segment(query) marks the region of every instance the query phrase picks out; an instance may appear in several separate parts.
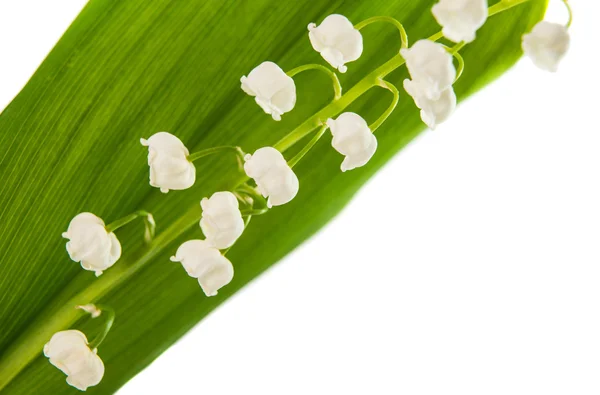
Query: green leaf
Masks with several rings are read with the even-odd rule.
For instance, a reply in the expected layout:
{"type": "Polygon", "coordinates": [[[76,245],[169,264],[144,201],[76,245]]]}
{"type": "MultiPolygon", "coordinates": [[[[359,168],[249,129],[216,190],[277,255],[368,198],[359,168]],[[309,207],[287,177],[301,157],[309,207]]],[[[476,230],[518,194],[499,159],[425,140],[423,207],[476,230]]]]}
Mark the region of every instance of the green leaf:
{"type": "MultiPolygon", "coordinates": [[[[217,190],[230,188],[241,178],[233,155],[210,156],[198,162],[198,180],[193,188],[164,195],[148,185],[147,152],[138,140],[161,130],[173,132],[193,151],[217,145],[240,145],[248,152],[276,142],[332,100],[331,82],[325,74],[306,72],[295,77],[299,96],[296,109],[275,123],[240,89],[239,78],[265,59],[277,62],[285,71],[307,63],[324,63],[308,42],[306,26],[332,13],[342,13],[356,23],[374,15],[390,15],[404,23],[412,42],[440,31],[429,10],[435,0],[312,1],[250,0],[242,1],[202,0],[91,0],[24,89],[0,116],[0,174],[3,184],[0,194],[0,382],[1,394],[74,394],[79,392],[65,383],[65,376],[42,356],[42,346],[58,329],[80,328],[91,337],[101,326],[73,308],[76,303],[101,302],[116,309],[116,323],[98,352],[107,366],[103,382],[87,391],[93,394],[111,394],[233,293],[280,259],[336,215],[373,173],[425,128],[411,99],[402,91],[398,108],[377,132],[379,151],[366,167],[342,174],[339,170],[342,157],[330,147],[330,137],[323,138],[296,168],[301,184],[300,194],[289,204],[256,218],[228,255],[235,267],[235,279],[215,297],[207,298],[179,264],[168,262],[178,245],[186,239],[199,238],[200,199],[217,190]],[[98,279],[69,259],[61,235],[74,215],[88,210],[111,222],[140,209],[153,213],[157,224],[157,238],[149,247],[143,243],[144,223],[136,222],[116,231],[125,252],[119,262],[98,279]]],[[[462,100],[512,66],[521,55],[520,36],[542,18],[547,1],[534,0],[492,17],[478,33],[477,40],[463,49],[466,71],[454,88],[462,100]]],[[[346,91],[399,50],[398,32],[390,26],[376,24],[364,29],[365,53],[340,79],[346,91]]],[[[392,100],[388,91],[372,88],[349,107],[373,123],[392,100]]],[[[408,73],[401,67],[386,79],[399,86],[408,73]]],[[[299,144],[285,154],[289,158],[301,148],[299,144]]]]}

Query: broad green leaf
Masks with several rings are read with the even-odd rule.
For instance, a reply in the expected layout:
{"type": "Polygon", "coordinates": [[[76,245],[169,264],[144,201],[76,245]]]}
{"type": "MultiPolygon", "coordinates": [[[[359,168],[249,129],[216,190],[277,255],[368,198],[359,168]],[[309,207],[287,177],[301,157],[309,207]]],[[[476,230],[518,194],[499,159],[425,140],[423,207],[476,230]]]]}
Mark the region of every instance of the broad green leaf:
{"type": "MultiPolygon", "coordinates": [[[[297,76],[298,100],[295,110],[276,123],[240,90],[239,78],[265,59],[275,61],[286,70],[307,63],[324,63],[308,42],[306,26],[332,13],[342,13],[356,23],[374,15],[390,15],[405,23],[411,42],[440,31],[429,10],[435,0],[316,1],[312,0],[183,0],[91,0],[20,94],[0,116],[0,179],[0,378],[0,394],[74,394],[79,392],[65,384],[65,376],[42,356],[42,346],[55,331],[75,327],[91,335],[100,327],[72,308],[77,303],[100,302],[113,306],[117,313],[116,323],[98,352],[107,366],[103,382],[88,391],[93,394],[112,394],[224,300],[308,238],[344,207],[354,194],[381,166],[425,128],[412,101],[403,91],[397,109],[377,133],[379,151],[366,167],[342,174],[339,170],[342,157],[330,147],[330,137],[323,138],[296,168],[301,182],[300,194],[289,204],[256,218],[228,255],[235,267],[235,279],[214,298],[205,298],[196,281],[168,259],[184,239],[199,238],[200,199],[218,190],[231,188],[240,178],[233,155],[208,157],[198,163],[198,180],[192,189],[163,194],[148,185],[147,152],[138,140],[163,129],[178,135],[192,151],[217,145],[240,145],[248,152],[276,142],[331,100],[332,88],[328,77],[312,71],[297,76]],[[119,262],[98,279],[69,259],[61,235],[74,215],[88,210],[110,222],[142,208],[155,214],[158,238],[148,247],[143,242],[143,223],[139,221],[117,231],[125,253],[119,262]]],[[[454,88],[462,100],[512,66],[520,56],[520,36],[543,16],[547,1],[534,0],[493,16],[478,33],[477,40],[462,50],[467,70],[454,88]]],[[[349,72],[339,77],[346,91],[398,52],[398,33],[390,26],[375,24],[364,29],[365,52],[359,61],[349,64],[349,72]]],[[[348,107],[372,122],[385,110],[391,98],[389,92],[373,88],[348,107]]],[[[399,86],[408,73],[402,67],[386,78],[399,86]]],[[[296,146],[285,153],[288,158],[301,147],[296,146]]],[[[511,116],[505,109],[497,109],[502,116],[511,116]]]]}

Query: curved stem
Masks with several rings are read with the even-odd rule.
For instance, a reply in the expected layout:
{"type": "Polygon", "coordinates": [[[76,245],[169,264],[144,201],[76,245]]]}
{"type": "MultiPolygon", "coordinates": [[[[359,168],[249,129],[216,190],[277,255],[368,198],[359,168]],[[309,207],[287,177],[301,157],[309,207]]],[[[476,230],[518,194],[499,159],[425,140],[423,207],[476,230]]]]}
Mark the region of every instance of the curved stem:
{"type": "Polygon", "coordinates": [[[93,340],[89,342],[88,346],[92,350],[96,349],[103,342],[111,328],[114,322],[116,314],[114,310],[110,307],[105,305],[100,305],[88,304],[81,306],[76,306],[77,309],[81,309],[85,311],[91,315],[92,319],[103,316],[107,317],[104,327],[103,331],[96,336],[93,340]]]}
{"type": "MultiPolygon", "coordinates": [[[[258,202],[260,203],[260,209],[267,209],[267,203],[265,198],[254,188],[244,183],[236,187],[235,192],[246,196],[251,199],[251,203],[252,209],[257,209],[253,206],[258,202]]],[[[247,203],[246,201],[243,202],[247,203]]]]}
{"type": "Polygon", "coordinates": [[[569,0],[563,0],[563,2],[566,7],[568,11],[568,20],[566,26],[568,29],[571,25],[573,20],[573,14],[572,9],[568,1],[569,0]]]}
{"type": "Polygon", "coordinates": [[[307,65],[300,66],[291,70],[286,73],[289,77],[293,77],[298,74],[304,71],[309,70],[318,70],[323,72],[327,74],[331,79],[333,84],[334,94],[334,100],[339,99],[342,95],[342,88],[336,73],[330,70],[324,66],[317,64],[309,64],[307,65]]]}
{"type": "MultiPolygon", "coordinates": [[[[252,217],[252,215],[248,214],[244,220],[244,232],[246,228],[247,228],[252,217]]],[[[233,245],[222,251],[222,255],[225,256],[233,246],[233,245]]],[[[256,214],[259,215],[261,214],[256,214]]]]}
{"type": "Polygon", "coordinates": [[[369,127],[373,133],[380,127],[391,114],[394,110],[398,103],[399,99],[399,91],[395,85],[389,82],[384,80],[380,80],[378,86],[385,88],[393,93],[393,99],[391,104],[381,116],[371,125],[369,127]]]}
{"type": "Polygon", "coordinates": [[[136,219],[142,217],[144,220],[145,229],[144,236],[145,242],[149,242],[154,238],[156,225],[152,214],[144,210],[139,210],[127,216],[117,220],[111,223],[105,227],[108,233],[113,232],[122,227],[126,225],[136,219]]]}
{"type": "Polygon", "coordinates": [[[262,208],[258,209],[254,209],[242,210],[241,212],[242,216],[248,216],[261,215],[266,213],[270,210],[267,208],[262,208]]]}
{"type": "Polygon", "coordinates": [[[463,57],[457,52],[451,54],[457,59],[458,63],[458,67],[456,73],[456,77],[454,81],[455,84],[463,74],[465,65],[463,57]]]}
{"type": "Polygon", "coordinates": [[[326,124],[321,126],[321,127],[315,136],[309,141],[305,147],[290,160],[288,161],[288,165],[292,168],[302,159],[319,140],[323,135],[328,128],[326,124]]]}
{"type": "Polygon", "coordinates": [[[378,22],[384,22],[389,23],[395,26],[399,30],[401,42],[401,48],[408,48],[408,36],[404,27],[401,23],[394,18],[387,16],[375,16],[377,17],[372,17],[365,20],[355,25],[355,29],[360,30],[368,25],[378,22]]]}
{"type": "Polygon", "coordinates": [[[458,67],[456,71],[456,75],[455,79],[453,83],[456,83],[462,75],[463,74],[465,65],[463,57],[461,56],[459,52],[466,44],[465,42],[461,42],[452,47],[444,46],[450,54],[454,57],[455,57],[458,62],[458,67]]]}
{"type": "Polygon", "coordinates": [[[240,159],[243,164],[243,159],[246,153],[238,146],[221,146],[217,147],[213,147],[193,153],[188,156],[188,161],[193,162],[204,157],[221,152],[232,151],[237,155],[238,161],[240,161],[240,159]]]}
{"type": "MultiPolygon", "coordinates": [[[[186,231],[196,226],[201,214],[200,205],[194,204],[185,214],[176,220],[156,237],[149,246],[136,255],[135,259],[114,266],[101,277],[82,289],[77,283],[66,287],[56,298],[57,303],[36,317],[17,339],[8,346],[0,356],[0,390],[4,389],[41,351],[44,345],[54,333],[72,325],[80,316],[71,306],[87,303],[91,300],[96,300],[124,283],[154,260],[186,231]]],[[[405,63],[399,54],[391,59],[364,78],[338,100],[331,103],[305,121],[273,146],[282,152],[295,144],[321,124],[323,119],[331,118],[340,113],[349,105],[372,87],[377,85],[378,81],[405,63]]],[[[488,9],[490,17],[529,0],[501,1],[488,9]]],[[[237,179],[229,180],[233,188],[248,181],[246,175],[237,175],[237,179]]],[[[436,41],[443,36],[440,32],[428,38],[436,41]]]]}

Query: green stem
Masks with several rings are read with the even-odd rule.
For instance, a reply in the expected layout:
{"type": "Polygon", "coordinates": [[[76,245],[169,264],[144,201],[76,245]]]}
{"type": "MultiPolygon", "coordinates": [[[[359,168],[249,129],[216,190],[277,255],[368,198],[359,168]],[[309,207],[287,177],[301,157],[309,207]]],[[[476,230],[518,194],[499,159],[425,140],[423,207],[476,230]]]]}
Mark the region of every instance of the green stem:
{"type": "Polygon", "coordinates": [[[96,305],[96,309],[100,310],[100,314],[98,317],[106,316],[107,318],[104,327],[103,331],[96,336],[89,344],[89,348],[93,350],[99,347],[104,340],[108,334],[114,322],[116,313],[111,307],[104,305],[96,305]]]}
{"type": "MultiPolygon", "coordinates": [[[[248,226],[252,217],[252,214],[247,214],[246,216],[245,214],[244,225],[244,231],[248,226]]],[[[233,245],[222,251],[222,255],[225,256],[230,250],[233,246],[233,245]]],[[[254,214],[256,215],[260,215],[265,213],[269,209],[265,209],[265,211],[260,213],[261,214],[254,214]]]]}
{"type": "Polygon", "coordinates": [[[568,21],[566,25],[567,28],[570,28],[571,25],[573,20],[573,14],[572,9],[568,1],[569,0],[563,0],[563,2],[566,7],[568,11],[568,21]]]}
{"type": "Polygon", "coordinates": [[[455,83],[457,82],[463,73],[465,65],[464,58],[460,55],[459,51],[467,44],[465,42],[461,42],[452,47],[444,46],[451,55],[457,59],[458,63],[458,67],[456,72],[456,76],[454,82],[455,83]]]}
{"type": "Polygon", "coordinates": [[[307,144],[298,154],[288,161],[288,165],[292,168],[305,156],[320,139],[328,128],[326,124],[321,126],[321,127],[317,133],[307,144]]]}
{"type": "Polygon", "coordinates": [[[355,25],[355,29],[360,30],[369,25],[373,23],[379,22],[383,22],[392,24],[399,30],[401,42],[401,48],[408,48],[408,37],[405,29],[403,25],[398,21],[394,18],[387,16],[375,16],[377,17],[372,17],[365,20],[355,25]]]}
{"type": "Polygon", "coordinates": [[[246,216],[262,215],[268,212],[270,210],[267,208],[262,208],[258,209],[254,209],[242,210],[241,212],[242,216],[246,216]]]}
{"type": "Polygon", "coordinates": [[[454,81],[454,83],[456,83],[462,75],[464,71],[465,63],[463,57],[457,52],[453,52],[452,55],[457,59],[458,63],[458,65],[456,73],[456,77],[454,81]]]}
{"type": "MultiPolygon", "coordinates": [[[[33,320],[16,341],[12,342],[0,357],[0,390],[4,389],[32,360],[41,355],[44,344],[57,332],[69,327],[79,318],[79,314],[72,306],[85,304],[93,300],[97,300],[125,282],[156,258],[186,231],[196,226],[202,214],[199,205],[194,204],[188,211],[156,237],[142,253],[132,254],[138,258],[128,262],[124,259],[120,264],[113,267],[85,288],[78,291],[69,286],[56,297],[57,302],[33,320]]],[[[323,123],[323,121],[338,114],[387,75],[405,63],[400,55],[396,55],[364,78],[338,100],[333,102],[309,118],[276,144],[275,148],[283,152],[323,123]]],[[[529,0],[516,0],[509,2],[500,2],[488,9],[490,16],[529,0]]],[[[239,178],[232,181],[232,186],[238,186],[247,181],[246,175],[238,175],[239,178]]],[[[436,41],[443,36],[440,32],[428,38],[436,41]]]]}
{"type": "Polygon", "coordinates": [[[309,64],[294,68],[286,73],[290,78],[304,71],[309,70],[318,70],[323,72],[331,78],[333,86],[334,92],[334,100],[339,99],[342,95],[342,87],[336,73],[330,70],[324,66],[317,64],[309,64]]]}
{"type": "Polygon", "coordinates": [[[392,92],[393,94],[393,99],[391,104],[386,110],[373,124],[369,126],[370,130],[374,133],[386,120],[391,114],[397,106],[399,99],[399,91],[395,85],[389,82],[384,80],[380,80],[379,85],[380,86],[392,92]]]}
{"type": "Polygon", "coordinates": [[[154,238],[156,225],[152,214],[144,210],[138,210],[138,211],[111,223],[105,227],[108,233],[113,232],[138,218],[143,217],[145,226],[144,239],[148,243],[154,238]]]}
{"type": "Polygon", "coordinates": [[[246,184],[241,184],[236,187],[235,192],[245,195],[251,199],[253,208],[254,210],[256,202],[260,203],[260,209],[267,209],[267,203],[265,198],[254,188],[246,184]]]}
{"type": "Polygon", "coordinates": [[[193,153],[188,156],[188,161],[193,162],[204,157],[221,152],[232,151],[237,155],[238,159],[241,159],[243,164],[243,159],[245,155],[244,151],[240,147],[236,146],[221,146],[217,147],[214,147],[193,153]]]}

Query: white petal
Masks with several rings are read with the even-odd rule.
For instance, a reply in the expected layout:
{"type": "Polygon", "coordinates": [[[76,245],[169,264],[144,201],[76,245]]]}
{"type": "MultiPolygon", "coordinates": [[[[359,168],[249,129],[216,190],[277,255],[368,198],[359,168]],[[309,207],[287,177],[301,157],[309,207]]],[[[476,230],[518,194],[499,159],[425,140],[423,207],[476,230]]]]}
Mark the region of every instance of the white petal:
{"type": "Polygon", "coordinates": [[[196,170],[193,164],[188,160],[189,152],[183,143],[175,136],[166,132],[160,132],[153,135],[147,140],[141,139],[143,145],[148,146],[148,164],[150,168],[150,185],[158,188],[165,193],[171,190],[181,190],[189,188],[194,184],[196,176],[196,170]]]}
{"type": "Polygon", "coordinates": [[[170,259],[176,262],[181,262],[187,273],[192,277],[197,278],[203,290],[207,296],[212,296],[217,294],[218,289],[229,283],[233,277],[233,267],[230,261],[220,253],[220,251],[210,245],[207,241],[201,240],[191,240],[182,244],[177,251],[176,255],[170,259]]]}
{"type": "Polygon", "coordinates": [[[341,170],[345,172],[365,165],[375,153],[377,146],[377,139],[369,128],[365,120],[357,114],[350,112],[342,113],[336,120],[331,119],[327,120],[327,125],[329,126],[333,136],[332,143],[333,148],[340,153],[345,156],[344,160],[341,165],[341,170]]]}
{"type": "Polygon", "coordinates": [[[76,262],[80,262],[81,266],[86,270],[97,272],[101,272],[112,266],[120,257],[121,253],[121,248],[117,238],[113,233],[109,235],[102,220],[96,216],[90,213],[82,213],[74,217],[70,223],[67,232],[63,233],[63,237],[70,239],[66,245],[67,251],[71,259],[76,262]]]}
{"type": "Polygon", "coordinates": [[[275,120],[279,120],[282,114],[290,111],[294,108],[296,100],[296,88],[293,79],[286,74],[279,66],[272,62],[267,61],[254,68],[248,75],[241,78],[241,88],[248,94],[255,97],[256,103],[262,108],[265,113],[270,114],[275,120]]]}
{"type": "Polygon", "coordinates": [[[67,383],[85,392],[88,387],[97,385],[102,379],[104,372],[104,366],[102,361],[93,351],[89,349],[87,339],[82,332],[75,330],[67,330],[56,333],[44,347],[43,351],[45,356],[49,359],[50,363],[62,371],[67,375],[67,383]]]}
{"type": "Polygon", "coordinates": [[[264,197],[268,197],[267,203],[270,207],[285,204],[295,197],[299,188],[299,182],[297,177],[280,152],[274,148],[270,147],[264,147],[259,149],[252,155],[246,155],[245,160],[244,169],[249,178],[253,178],[257,185],[257,189],[264,197]]]}
{"type": "Polygon", "coordinates": [[[487,0],[441,0],[432,7],[432,12],[439,24],[443,27],[442,31],[445,37],[454,42],[470,42],[474,40],[476,35],[475,33],[486,21],[488,14],[488,9],[487,0]]]}
{"type": "Polygon", "coordinates": [[[204,198],[201,202],[201,206],[203,211],[200,225],[207,241],[214,247],[218,249],[225,249],[231,247],[244,231],[244,223],[237,199],[231,192],[217,192],[209,198],[204,198]]]}
{"type": "Polygon", "coordinates": [[[359,59],[363,51],[363,39],[360,33],[346,17],[336,14],[327,16],[319,26],[313,23],[308,25],[310,43],[332,67],[336,68],[343,73],[348,69],[344,64],[359,59]]]}
{"type": "Polygon", "coordinates": [[[410,49],[401,49],[401,55],[405,58],[407,67],[413,81],[418,82],[421,87],[422,92],[430,99],[436,100],[442,91],[452,85],[456,77],[456,70],[453,64],[452,56],[443,45],[427,40],[418,40],[410,49]]]}
{"type": "Polygon", "coordinates": [[[525,53],[534,63],[538,67],[546,71],[556,72],[559,64],[568,51],[570,43],[570,39],[568,31],[566,27],[559,24],[541,21],[533,28],[531,32],[523,36],[522,47],[525,53]]]}

